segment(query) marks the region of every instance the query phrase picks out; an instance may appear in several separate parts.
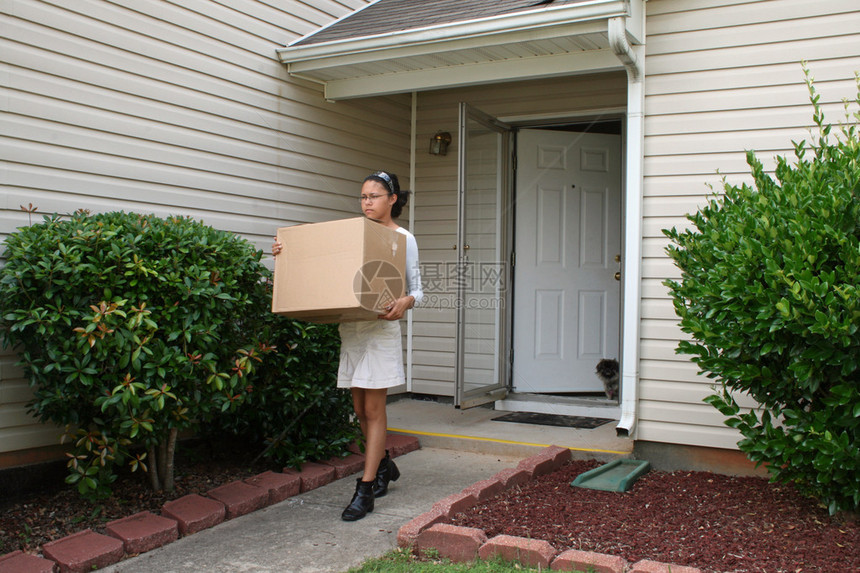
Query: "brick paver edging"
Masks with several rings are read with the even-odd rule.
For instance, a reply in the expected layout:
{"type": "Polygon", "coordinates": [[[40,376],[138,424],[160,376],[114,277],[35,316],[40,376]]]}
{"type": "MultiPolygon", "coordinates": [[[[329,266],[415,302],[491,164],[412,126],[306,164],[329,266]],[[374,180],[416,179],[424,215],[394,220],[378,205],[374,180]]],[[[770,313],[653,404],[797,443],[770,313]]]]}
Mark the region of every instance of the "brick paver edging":
{"type": "MultiPolygon", "coordinates": [[[[19,550],[0,556],[0,573],[85,573],[114,564],[126,558],[151,550],[225,521],[251,512],[363,470],[364,456],[357,447],[350,447],[352,453],[344,458],[335,458],[322,462],[305,464],[300,471],[285,467],[282,473],[268,471],[261,474],[215,487],[204,495],[191,494],[165,503],[160,516],[149,512],[143,512],[107,523],[105,535],[87,529],[42,545],[42,555],[32,555],[19,550]]],[[[417,438],[398,434],[387,434],[386,447],[392,458],[417,450],[420,446],[417,438]]]]}
{"type": "Polygon", "coordinates": [[[486,559],[498,556],[508,560],[516,560],[527,566],[562,571],[586,571],[597,573],[701,573],[701,569],[646,560],[631,564],[621,557],[591,552],[572,550],[560,552],[545,541],[506,535],[501,535],[488,539],[483,530],[450,524],[453,516],[499,494],[506,490],[558,469],[573,457],[569,449],[553,445],[520,462],[517,467],[503,470],[487,480],[482,480],[437,502],[430,510],[418,516],[399,529],[397,538],[398,546],[421,553],[432,549],[436,555],[457,562],[471,561],[477,558],[486,559]]]}

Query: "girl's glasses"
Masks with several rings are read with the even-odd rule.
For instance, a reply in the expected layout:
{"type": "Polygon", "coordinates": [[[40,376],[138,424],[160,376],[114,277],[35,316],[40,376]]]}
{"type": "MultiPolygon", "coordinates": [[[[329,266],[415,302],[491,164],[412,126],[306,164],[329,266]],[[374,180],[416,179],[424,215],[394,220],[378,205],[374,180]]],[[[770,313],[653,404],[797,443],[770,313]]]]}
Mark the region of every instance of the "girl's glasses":
{"type": "Polygon", "coordinates": [[[378,199],[390,195],[390,194],[384,194],[362,195],[360,197],[360,202],[368,202],[373,203],[378,199]]]}

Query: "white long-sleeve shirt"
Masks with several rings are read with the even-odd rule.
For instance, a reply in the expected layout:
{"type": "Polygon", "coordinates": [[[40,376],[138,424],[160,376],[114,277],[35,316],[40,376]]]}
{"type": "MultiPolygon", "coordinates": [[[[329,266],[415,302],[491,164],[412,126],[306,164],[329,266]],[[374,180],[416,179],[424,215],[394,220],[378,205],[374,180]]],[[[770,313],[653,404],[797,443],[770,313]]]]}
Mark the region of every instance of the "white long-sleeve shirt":
{"type": "Polygon", "coordinates": [[[418,305],[424,297],[422,286],[419,262],[419,256],[417,242],[415,238],[409,231],[402,227],[395,229],[406,236],[406,280],[407,286],[406,290],[407,294],[414,297],[414,304],[418,305]]]}

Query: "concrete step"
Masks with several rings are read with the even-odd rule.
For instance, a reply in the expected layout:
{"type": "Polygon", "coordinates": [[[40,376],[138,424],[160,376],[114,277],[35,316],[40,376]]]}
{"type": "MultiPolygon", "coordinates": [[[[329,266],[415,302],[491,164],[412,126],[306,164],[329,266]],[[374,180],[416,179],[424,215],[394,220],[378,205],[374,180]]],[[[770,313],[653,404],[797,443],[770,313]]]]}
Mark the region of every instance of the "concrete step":
{"type": "Polygon", "coordinates": [[[463,410],[455,408],[451,403],[416,399],[406,396],[391,401],[388,405],[388,431],[418,437],[423,447],[438,448],[524,458],[533,455],[549,445],[556,445],[569,448],[576,459],[594,459],[605,461],[632,456],[633,440],[616,436],[615,423],[608,423],[593,429],[568,428],[497,421],[492,419],[506,414],[488,405],[463,410]]]}
{"type": "Polygon", "coordinates": [[[496,401],[494,405],[496,410],[514,412],[528,412],[612,419],[619,420],[621,412],[620,407],[617,401],[608,399],[603,396],[565,396],[541,394],[516,393],[508,395],[505,399],[496,401]]]}

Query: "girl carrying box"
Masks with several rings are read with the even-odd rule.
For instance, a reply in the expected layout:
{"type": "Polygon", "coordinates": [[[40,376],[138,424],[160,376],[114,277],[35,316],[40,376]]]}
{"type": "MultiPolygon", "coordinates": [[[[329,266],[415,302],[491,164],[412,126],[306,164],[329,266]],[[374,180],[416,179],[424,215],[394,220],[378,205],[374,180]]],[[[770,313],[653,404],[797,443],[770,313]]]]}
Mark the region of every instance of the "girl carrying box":
{"type": "MultiPolygon", "coordinates": [[[[337,386],[351,390],[355,412],[365,439],[365,465],[362,477],[357,479],[356,489],[351,501],[342,514],[342,520],[354,521],[362,518],[374,509],[374,499],[386,495],[389,481],[396,481],[401,474],[385,449],[387,429],[387,389],[405,384],[402,351],[400,319],[423,298],[419,267],[417,243],[413,235],[395,223],[408,199],[409,192],[401,190],[396,174],[378,171],[365,178],[360,192],[360,208],[366,217],[406,235],[406,295],[395,300],[385,307],[386,312],[375,321],[340,323],[341,350],[337,386]]],[[[282,246],[276,238],[271,251],[275,257],[281,252],[282,246]]]]}

